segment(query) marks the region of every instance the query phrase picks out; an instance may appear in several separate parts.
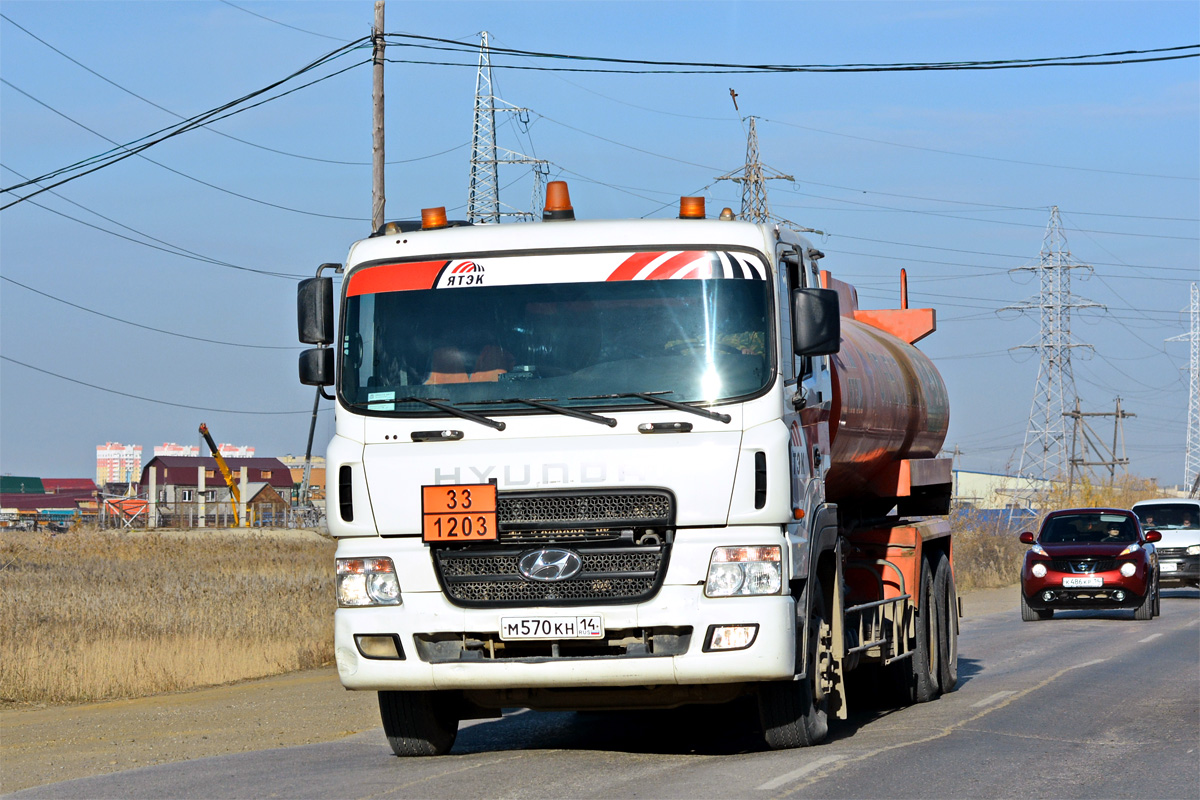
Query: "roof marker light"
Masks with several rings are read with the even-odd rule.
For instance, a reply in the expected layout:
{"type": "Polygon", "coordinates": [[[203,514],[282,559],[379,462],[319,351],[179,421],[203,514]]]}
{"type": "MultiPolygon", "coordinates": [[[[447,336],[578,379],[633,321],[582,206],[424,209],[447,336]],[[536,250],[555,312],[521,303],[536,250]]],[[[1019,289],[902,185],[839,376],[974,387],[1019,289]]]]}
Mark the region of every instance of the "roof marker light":
{"type": "Polygon", "coordinates": [[[571,220],[575,219],[573,208],[570,201],[568,187],[566,181],[550,181],[546,187],[546,202],[542,221],[571,220]]]}
{"type": "Polygon", "coordinates": [[[705,201],[704,197],[689,197],[684,196],[680,198],[679,219],[705,219],[705,201]]]}
{"type": "Polygon", "coordinates": [[[436,207],[434,208],[424,208],[421,212],[421,224],[422,230],[434,229],[447,227],[448,224],[445,207],[436,207]]]}
{"type": "Polygon", "coordinates": [[[731,208],[725,206],[722,210],[720,214],[719,219],[723,221],[731,221],[735,219],[735,216],[731,208]]]}

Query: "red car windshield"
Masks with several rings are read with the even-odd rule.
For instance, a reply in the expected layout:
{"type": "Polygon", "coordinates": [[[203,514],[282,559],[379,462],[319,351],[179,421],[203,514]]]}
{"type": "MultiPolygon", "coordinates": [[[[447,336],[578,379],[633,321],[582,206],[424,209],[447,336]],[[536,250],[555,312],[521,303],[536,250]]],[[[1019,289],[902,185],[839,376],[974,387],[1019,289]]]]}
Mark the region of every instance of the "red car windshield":
{"type": "Polygon", "coordinates": [[[1070,543],[1132,543],[1138,540],[1135,520],[1129,516],[1112,513],[1082,513],[1080,514],[1066,514],[1049,518],[1044,525],[1039,538],[1040,542],[1047,544],[1070,543]]]}

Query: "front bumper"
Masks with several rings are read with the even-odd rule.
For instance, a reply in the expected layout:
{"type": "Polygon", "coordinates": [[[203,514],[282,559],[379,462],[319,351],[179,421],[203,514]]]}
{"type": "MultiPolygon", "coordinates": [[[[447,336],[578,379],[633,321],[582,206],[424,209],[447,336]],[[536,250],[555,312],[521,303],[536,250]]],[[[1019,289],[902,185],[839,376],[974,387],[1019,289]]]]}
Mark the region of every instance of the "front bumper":
{"type": "Polygon", "coordinates": [[[335,613],[335,653],[340,679],[346,688],[362,690],[412,690],[631,687],[738,683],[790,679],[796,672],[795,599],[788,595],[709,598],[704,595],[704,580],[714,547],[744,544],[786,544],[779,528],[746,526],[738,529],[692,529],[675,540],[663,584],[655,595],[641,602],[574,605],[468,608],[451,603],[441,589],[427,549],[418,539],[366,537],[340,540],[337,557],[389,556],[394,560],[401,588],[401,606],[340,608],[335,613]],[[499,636],[501,617],[576,617],[600,616],[607,640],[540,640],[537,645],[505,643],[499,636]],[[757,624],[754,640],[746,649],[706,652],[711,626],[757,624]],[[367,658],[356,644],[356,635],[393,636],[403,652],[402,659],[367,658]]]}
{"type": "Polygon", "coordinates": [[[402,607],[339,609],[335,614],[335,650],[339,676],[345,688],[364,690],[410,690],[544,688],[702,684],[788,679],[795,670],[794,602],[791,596],[704,598],[701,586],[665,586],[652,601],[632,606],[588,606],[564,608],[466,609],[451,605],[440,593],[405,593],[402,607]],[[565,646],[559,656],[499,657],[488,647],[457,648],[442,648],[440,655],[432,651],[429,642],[498,640],[501,616],[565,616],[600,615],[606,631],[649,635],[666,630],[687,637],[684,651],[659,655],[636,648],[624,655],[589,655],[586,649],[574,656],[565,646]],[[759,624],[754,642],[744,650],[704,652],[709,626],[751,623],[759,624]],[[355,641],[355,634],[396,635],[403,650],[403,660],[364,658],[355,641]]]}
{"type": "Polygon", "coordinates": [[[1105,608],[1136,608],[1141,604],[1150,588],[1147,569],[1140,565],[1134,576],[1125,577],[1117,570],[1097,572],[1084,575],[1049,570],[1044,577],[1038,578],[1032,575],[1027,564],[1022,576],[1022,591],[1029,606],[1036,610],[1105,608]],[[1069,586],[1073,579],[1090,579],[1093,586],[1069,586]]]}
{"type": "Polygon", "coordinates": [[[1165,587],[1171,586],[1200,585],[1200,556],[1165,557],[1160,554],[1159,565],[1160,585],[1165,587]]]}

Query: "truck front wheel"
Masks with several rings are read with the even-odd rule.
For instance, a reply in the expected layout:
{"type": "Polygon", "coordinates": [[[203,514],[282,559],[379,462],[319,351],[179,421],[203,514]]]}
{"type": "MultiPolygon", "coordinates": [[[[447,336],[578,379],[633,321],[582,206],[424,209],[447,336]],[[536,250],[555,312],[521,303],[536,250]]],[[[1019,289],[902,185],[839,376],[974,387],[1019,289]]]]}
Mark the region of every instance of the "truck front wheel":
{"type": "MultiPolygon", "coordinates": [[[[809,590],[813,592],[810,615],[807,621],[809,645],[805,679],[760,684],[758,691],[759,718],[766,744],[772,749],[787,749],[815,745],[826,738],[828,731],[828,724],[825,695],[822,682],[822,667],[831,654],[826,643],[830,635],[826,618],[824,597],[819,581],[814,578],[809,590]]],[[[803,642],[798,624],[798,644],[803,642]]],[[[798,622],[803,623],[803,619],[798,617],[798,622]]]]}
{"type": "Polygon", "coordinates": [[[450,750],[456,739],[458,727],[457,696],[453,692],[379,691],[378,698],[383,728],[393,752],[399,757],[443,755],[450,750]]]}

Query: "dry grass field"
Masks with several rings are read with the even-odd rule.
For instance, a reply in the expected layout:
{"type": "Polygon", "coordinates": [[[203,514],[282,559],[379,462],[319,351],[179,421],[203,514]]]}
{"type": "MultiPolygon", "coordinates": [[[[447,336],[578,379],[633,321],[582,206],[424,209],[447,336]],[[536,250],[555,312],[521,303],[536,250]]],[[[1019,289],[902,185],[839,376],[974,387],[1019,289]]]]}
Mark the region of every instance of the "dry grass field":
{"type": "Polygon", "coordinates": [[[4,530],[0,535],[0,695],[2,703],[70,703],[136,697],[300,670],[332,662],[333,563],[334,543],[312,532],[269,535],[225,531],[153,533],[88,531],[54,534],[4,530]]]}
{"type": "MultiPolygon", "coordinates": [[[[139,697],[291,672],[332,663],[333,568],[334,542],[311,531],[241,532],[215,530],[155,532],[82,531],[59,534],[0,530],[0,705],[63,704],[139,697]]],[[[955,516],[954,545],[956,581],[960,591],[1010,586],[1017,580],[1025,548],[1011,532],[966,514],[955,516]]],[[[1060,489],[1039,500],[1042,509],[1090,505],[1126,506],[1156,494],[1153,485],[1129,479],[1113,487],[1078,485],[1070,498],[1060,489]]]]}

